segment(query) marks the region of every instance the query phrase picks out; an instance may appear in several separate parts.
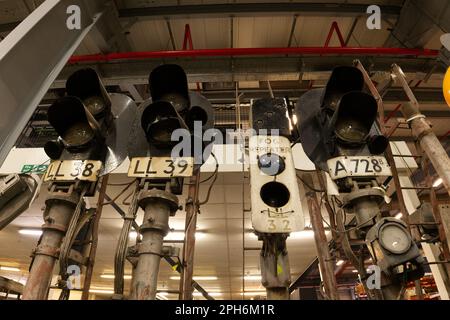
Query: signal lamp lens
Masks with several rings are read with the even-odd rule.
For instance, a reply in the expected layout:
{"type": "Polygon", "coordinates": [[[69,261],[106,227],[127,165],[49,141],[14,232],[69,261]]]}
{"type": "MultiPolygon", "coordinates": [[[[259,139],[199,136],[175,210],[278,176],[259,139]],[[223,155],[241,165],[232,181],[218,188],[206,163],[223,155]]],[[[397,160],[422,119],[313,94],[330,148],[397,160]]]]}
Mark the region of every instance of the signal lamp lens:
{"type": "Polygon", "coordinates": [[[172,133],[177,129],[182,127],[179,119],[178,119],[176,111],[171,103],[164,101],[159,101],[149,105],[143,112],[141,120],[141,125],[147,137],[147,141],[151,143],[164,144],[169,145],[174,143],[171,140],[172,133]]]}
{"type": "Polygon", "coordinates": [[[147,134],[148,139],[155,142],[164,143],[171,143],[172,132],[180,128],[180,124],[178,119],[174,118],[166,118],[162,119],[158,119],[160,120],[149,125],[148,129],[147,134]]]}
{"type": "Polygon", "coordinates": [[[358,122],[352,121],[355,119],[349,118],[341,119],[336,127],[336,135],[343,140],[351,142],[361,142],[367,136],[367,131],[358,122]]]}
{"type": "Polygon", "coordinates": [[[92,140],[95,136],[94,132],[90,126],[88,122],[79,122],[74,124],[66,130],[64,134],[61,138],[70,146],[81,146],[86,144],[92,140]]]}
{"type": "Polygon", "coordinates": [[[400,225],[396,223],[388,223],[381,228],[379,232],[380,241],[383,247],[392,253],[396,254],[400,254],[404,253],[410,249],[411,243],[410,237],[408,235],[406,230],[400,225]]]}
{"type": "Polygon", "coordinates": [[[364,143],[376,118],[377,110],[377,104],[375,99],[370,95],[359,91],[355,91],[343,95],[339,102],[339,105],[337,110],[333,116],[335,119],[335,132],[337,137],[345,143],[352,144],[360,144],[364,143]]]}
{"type": "Polygon", "coordinates": [[[288,189],[284,184],[274,181],[272,181],[263,185],[260,191],[261,198],[265,204],[271,207],[278,208],[285,206],[289,201],[290,197],[290,193],[288,189]]]}
{"type": "Polygon", "coordinates": [[[105,102],[103,98],[98,96],[93,96],[84,100],[84,104],[88,110],[94,117],[98,115],[104,111],[106,107],[105,102]]]}
{"type": "Polygon", "coordinates": [[[272,153],[268,153],[259,157],[258,162],[258,166],[261,171],[265,174],[270,176],[274,176],[282,173],[285,169],[286,165],[284,159],[277,154],[272,153]]]}

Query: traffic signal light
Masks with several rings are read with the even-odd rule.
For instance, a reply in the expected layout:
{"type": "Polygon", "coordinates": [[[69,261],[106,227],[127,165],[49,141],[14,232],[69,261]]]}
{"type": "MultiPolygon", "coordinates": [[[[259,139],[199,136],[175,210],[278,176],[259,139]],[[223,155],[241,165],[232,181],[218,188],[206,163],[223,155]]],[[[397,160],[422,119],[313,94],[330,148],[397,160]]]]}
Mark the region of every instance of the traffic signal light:
{"type": "Polygon", "coordinates": [[[214,116],[212,107],[209,101],[199,93],[189,91],[186,73],[180,66],[173,64],[165,64],[154,68],[149,77],[149,83],[151,99],[140,105],[130,141],[130,158],[148,156],[168,157],[172,155],[173,148],[179,141],[171,136],[178,129],[185,129],[185,134],[190,136],[192,149],[184,151],[189,154],[177,156],[190,156],[195,157],[195,164],[203,163],[201,152],[194,152],[193,147],[198,143],[202,152],[206,146],[202,138],[205,131],[214,127],[214,116]]]}
{"type": "Polygon", "coordinates": [[[377,102],[373,96],[364,92],[364,79],[360,70],[355,67],[340,66],[334,69],[325,88],[311,90],[301,96],[296,105],[296,111],[298,119],[298,128],[303,149],[309,158],[324,171],[328,171],[327,159],[343,155],[349,156],[356,155],[377,155],[383,153],[387,146],[388,142],[387,138],[381,135],[375,123],[377,112],[377,102]]]}
{"type": "Polygon", "coordinates": [[[296,175],[292,154],[290,138],[289,120],[287,116],[287,105],[285,99],[260,99],[252,102],[251,115],[251,121],[257,134],[250,137],[249,145],[252,215],[252,223],[255,230],[261,233],[288,233],[302,230],[304,226],[304,221],[296,175]]]}
{"type": "Polygon", "coordinates": [[[180,66],[173,64],[165,64],[155,68],[149,75],[149,85],[151,96],[151,100],[146,101],[139,106],[129,140],[129,157],[131,161],[128,175],[137,178],[159,179],[163,185],[168,178],[172,181],[171,189],[174,194],[181,194],[182,177],[192,176],[194,166],[199,166],[207,159],[212,149],[212,143],[203,141],[203,135],[206,130],[214,128],[214,116],[213,109],[209,101],[199,93],[189,91],[186,73],[180,66]]]}
{"type": "Polygon", "coordinates": [[[196,92],[189,92],[188,86],[187,77],[184,71],[180,66],[173,64],[165,64],[154,69],[151,73],[149,79],[150,90],[152,101],[145,105],[143,113],[141,117],[141,125],[151,149],[155,148],[161,150],[171,151],[172,147],[177,144],[178,141],[172,139],[172,133],[178,129],[185,129],[189,131],[194,139],[200,139],[196,142],[202,143],[202,137],[204,131],[213,127],[214,119],[212,107],[208,100],[196,92]],[[198,133],[194,130],[196,122],[200,124],[198,133]]]}
{"type": "Polygon", "coordinates": [[[424,260],[417,246],[414,242],[404,222],[398,219],[392,218],[383,218],[376,223],[367,233],[365,241],[368,248],[371,254],[373,262],[379,266],[382,271],[399,281],[405,282],[415,280],[423,276],[423,264],[424,260]]]}
{"type": "MultiPolygon", "coordinates": [[[[60,170],[66,164],[79,166],[81,161],[97,161],[95,167],[99,163],[102,163],[98,174],[102,175],[110,172],[120,165],[127,155],[127,143],[133,115],[136,111],[136,106],[133,100],[125,95],[117,94],[108,94],[95,70],[89,68],[76,71],[68,79],[66,85],[67,96],[60,98],[50,106],[47,114],[48,120],[59,136],[57,140],[47,142],[44,148],[47,155],[53,160],[61,160],[60,170]]],[[[46,175],[46,179],[56,179],[58,175],[53,175],[51,171],[46,175]]],[[[50,166],[52,170],[56,166],[50,166]]]]}

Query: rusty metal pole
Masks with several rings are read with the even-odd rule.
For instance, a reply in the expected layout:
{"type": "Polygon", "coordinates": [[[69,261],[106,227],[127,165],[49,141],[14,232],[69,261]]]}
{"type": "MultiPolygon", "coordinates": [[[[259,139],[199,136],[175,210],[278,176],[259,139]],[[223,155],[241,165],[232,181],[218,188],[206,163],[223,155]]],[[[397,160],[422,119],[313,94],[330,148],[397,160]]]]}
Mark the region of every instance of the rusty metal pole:
{"type": "Polygon", "coordinates": [[[59,250],[72,216],[78,203],[81,199],[81,194],[75,190],[67,194],[59,194],[55,191],[46,201],[46,208],[44,212],[44,221],[46,222],[43,226],[43,233],[38,245],[34,251],[34,258],[26,285],[23,294],[23,300],[45,300],[47,299],[53,273],[54,266],[59,256],[59,250]]]}
{"type": "Polygon", "coordinates": [[[431,127],[426,120],[424,115],[420,113],[418,107],[412,103],[404,103],[401,110],[409,125],[415,138],[416,138],[422,149],[426,154],[430,160],[438,175],[442,180],[445,187],[450,196],[450,160],[446,151],[432,130],[431,127]]]}
{"type": "MultiPolygon", "coordinates": [[[[386,148],[385,155],[386,159],[391,167],[392,175],[397,196],[400,210],[403,214],[402,218],[407,225],[410,232],[415,238],[419,240],[417,228],[411,229],[409,222],[409,217],[403,195],[402,189],[394,159],[390,142],[386,148]]],[[[365,83],[371,93],[375,98],[377,102],[379,118],[377,122],[378,125],[383,134],[387,134],[384,117],[384,105],[381,96],[364,67],[359,60],[355,60],[354,65],[362,72],[365,83]]],[[[399,76],[403,80],[404,88],[409,98],[413,103],[418,104],[417,101],[403,76],[399,76]]],[[[397,72],[399,72],[399,68],[394,63],[393,69],[397,72]]],[[[391,133],[389,133],[388,138],[391,133]]]]}
{"type": "Polygon", "coordinates": [[[183,250],[183,265],[180,284],[180,300],[192,300],[193,296],[193,272],[194,260],[195,240],[195,236],[197,220],[197,205],[199,194],[200,171],[198,167],[194,172],[189,184],[188,197],[186,203],[185,233],[185,235],[183,250]]]}
{"type": "Polygon", "coordinates": [[[98,198],[95,219],[93,223],[92,232],[92,239],[86,271],[83,289],[81,300],[88,300],[89,296],[89,292],[92,278],[94,265],[98,242],[98,232],[99,224],[102,212],[105,195],[109,177],[110,176],[106,175],[102,179],[101,185],[98,198]]]}
{"type": "MultiPolygon", "coordinates": [[[[325,293],[330,300],[339,300],[336,280],[334,272],[334,266],[329,249],[325,231],[323,224],[321,210],[316,195],[315,191],[309,189],[306,193],[307,201],[310,217],[312,228],[314,232],[314,236],[320,268],[324,283],[325,293]]],[[[305,182],[305,187],[314,185],[310,174],[304,174],[303,178],[305,182]]]]}
{"type": "Polygon", "coordinates": [[[178,208],[178,198],[171,193],[157,189],[148,190],[142,190],[139,199],[139,204],[144,211],[144,216],[143,223],[139,230],[142,236],[142,241],[139,245],[138,254],[138,261],[133,275],[130,300],[155,300],[157,291],[157,284],[160,262],[163,252],[163,240],[169,231],[169,217],[174,215],[178,208]]]}
{"type": "Polygon", "coordinates": [[[286,244],[286,239],[289,234],[261,234],[258,239],[263,241],[263,244],[260,255],[260,261],[262,281],[263,286],[266,288],[267,296],[268,300],[290,300],[289,286],[291,281],[289,259],[286,244]]]}

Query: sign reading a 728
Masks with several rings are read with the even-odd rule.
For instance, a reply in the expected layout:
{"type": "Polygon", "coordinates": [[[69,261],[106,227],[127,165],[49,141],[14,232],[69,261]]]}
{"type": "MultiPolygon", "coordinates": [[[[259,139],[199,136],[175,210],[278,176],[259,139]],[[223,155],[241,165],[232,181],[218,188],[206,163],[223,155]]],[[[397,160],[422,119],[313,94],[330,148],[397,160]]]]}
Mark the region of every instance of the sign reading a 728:
{"type": "Polygon", "coordinates": [[[327,160],[327,163],[329,170],[330,177],[334,180],[339,179],[351,176],[388,176],[392,175],[390,167],[387,162],[386,158],[379,156],[342,156],[327,160]]]}

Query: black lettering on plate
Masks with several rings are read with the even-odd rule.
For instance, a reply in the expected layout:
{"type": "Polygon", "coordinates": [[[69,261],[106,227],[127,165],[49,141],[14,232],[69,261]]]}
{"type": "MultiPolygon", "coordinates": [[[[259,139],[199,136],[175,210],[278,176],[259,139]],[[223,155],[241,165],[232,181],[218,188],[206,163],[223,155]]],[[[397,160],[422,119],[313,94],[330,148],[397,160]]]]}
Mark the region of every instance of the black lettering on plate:
{"type": "MultiPolygon", "coordinates": [[[[134,168],[134,174],[143,174],[146,172],[142,171],[138,171],[138,168],[140,164],[140,160],[138,160],[137,159],[136,164],[134,168]]],[[[149,162],[150,164],[151,159],[149,162]]]]}
{"type": "Polygon", "coordinates": [[[347,172],[345,167],[339,160],[336,162],[335,171],[335,176],[337,176],[340,170],[341,171],[347,172]]]}
{"type": "Polygon", "coordinates": [[[149,174],[156,174],[156,171],[152,171],[150,170],[151,164],[152,159],[150,159],[147,164],[147,166],[146,173],[149,174]]]}
{"type": "Polygon", "coordinates": [[[64,174],[59,174],[59,170],[61,169],[62,163],[63,162],[60,162],[55,173],[55,177],[64,177],[64,174]]]}

